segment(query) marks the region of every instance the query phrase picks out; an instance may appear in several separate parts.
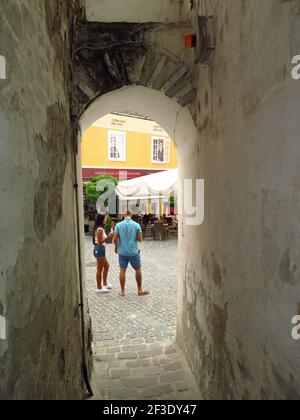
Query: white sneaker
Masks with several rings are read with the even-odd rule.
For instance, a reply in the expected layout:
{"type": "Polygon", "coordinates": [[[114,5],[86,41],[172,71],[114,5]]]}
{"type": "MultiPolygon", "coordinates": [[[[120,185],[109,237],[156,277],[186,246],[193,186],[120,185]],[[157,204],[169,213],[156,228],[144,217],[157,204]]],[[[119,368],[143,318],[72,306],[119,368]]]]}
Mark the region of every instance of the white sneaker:
{"type": "Polygon", "coordinates": [[[107,286],[103,286],[104,289],[111,290],[112,289],[112,285],[110,284],[105,285],[107,286]]]}
{"type": "Polygon", "coordinates": [[[97,293],[102,294],[110,293],[109,292],[109,290],[105,288],[101,288],[103,289],[97,289],[97,293]]]}

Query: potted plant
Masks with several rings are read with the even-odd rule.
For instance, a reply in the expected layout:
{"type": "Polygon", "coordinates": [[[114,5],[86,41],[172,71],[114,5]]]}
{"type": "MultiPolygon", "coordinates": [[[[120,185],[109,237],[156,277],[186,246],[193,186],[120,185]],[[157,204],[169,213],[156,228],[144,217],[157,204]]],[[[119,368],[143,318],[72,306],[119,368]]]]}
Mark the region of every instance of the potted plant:
{"type": "MultiPolygon", "coordinates": [[[[112,226],[112,220],[110,216],[108,214],[106,217],[105,229],[107,236],[111,232],[112,226]]],[[[112,238],[113,237],[109,238],[106,242],[107,243],[112,243],[112,238]]]]}

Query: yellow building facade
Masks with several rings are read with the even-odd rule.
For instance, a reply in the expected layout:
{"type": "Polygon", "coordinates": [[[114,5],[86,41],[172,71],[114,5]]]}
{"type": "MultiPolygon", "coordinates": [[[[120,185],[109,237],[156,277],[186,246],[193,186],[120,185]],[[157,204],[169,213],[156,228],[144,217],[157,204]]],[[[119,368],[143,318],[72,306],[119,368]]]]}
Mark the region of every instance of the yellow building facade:
{"type": "Polygon", "coordinates": [[[116,177],[121,180],[133,178],[161,171],[177,168],[177,156],[175,147],[173,142],[165,131],[154,122],[146,119],[120,115],[109,114],[99,120],[84,133],[82,143],[82,162],[83,180],[86,181],[91,177],[103,174],[108,174],[116,177]]]}

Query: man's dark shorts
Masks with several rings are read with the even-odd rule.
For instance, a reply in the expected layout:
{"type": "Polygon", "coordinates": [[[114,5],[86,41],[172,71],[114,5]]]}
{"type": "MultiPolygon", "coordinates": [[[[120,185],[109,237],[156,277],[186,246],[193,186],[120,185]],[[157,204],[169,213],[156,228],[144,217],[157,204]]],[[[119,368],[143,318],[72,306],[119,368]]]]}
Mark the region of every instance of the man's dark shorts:
{"type": "Polygon", "coordinates": [[[141,268],[141,260],[140,253],[135,256],[127,257],[129,256],[123,256],[119,255],[119,264],[121,269],[126,269],[128,268],[128,264],[130,263],[133,269],[136,270],[141,268]]]}

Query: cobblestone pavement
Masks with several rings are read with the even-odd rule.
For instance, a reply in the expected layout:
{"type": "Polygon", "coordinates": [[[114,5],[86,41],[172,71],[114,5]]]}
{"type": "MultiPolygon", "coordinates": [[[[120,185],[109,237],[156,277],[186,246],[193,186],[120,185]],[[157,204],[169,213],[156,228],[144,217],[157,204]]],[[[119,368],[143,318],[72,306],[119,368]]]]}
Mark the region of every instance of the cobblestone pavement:
{"type": "Polygon", "coordinates": [[[94,399],[105,400],[195,400],[199,399],[196,385],[188,367],[183,357],[174,344],[158,342],[153,344],[146,344],[98,348],[95,355],[94,366],[94,372],[92,384],[95,395],[94,399]]]}
{"type": "Polygon", "coordinates": [[[109,281],[113,286],[112,293],[105,295],[96,294],[96,263],[92,253],[91,237],[87,236],[86,241],[86,269],[89,303],[93,324],[94,342],[104,346],[123,344],[130,344],[130,340],[138,340],[144,338],[150,343],[156,341],[174,340],[176,329],[178,287],[177,240],[159,241],[146,240],[141,245],[141,251],[143,268],[143,286],[151,291],[149,296],[141,297],[137,296],[137,290],[134,270],[130,267],[127,274],[126,298],[119,297],[119,273],[118,258],[114,251],[113,245],[107,245],[107,255],[110,266],[109,281]]]}
{"type": "Polygon", "coordinates": [[[145,240],[141,245],[141,250],[143,269],[143,286],[151,291],[149,296],[139,297],[137,293],[134,271],[128,268],[126,298],[119,297],[118,264],[118,259],[114,252],[114,245],[107,245],[107,256],[111,267],[108,281],[114,286],[112,292],[106,295],[100,295],[96,293],[96,265],[92,252],[91,238],[86,236],[86,269],[88,298],[93,325],[94,345],[94,364],[93,385],[95,399],[108,400],[184,400],[197,399],[198,394],[196,385],[183,356],[175,345],[178,287],[177,240],[159,241],[145,240]]]}

